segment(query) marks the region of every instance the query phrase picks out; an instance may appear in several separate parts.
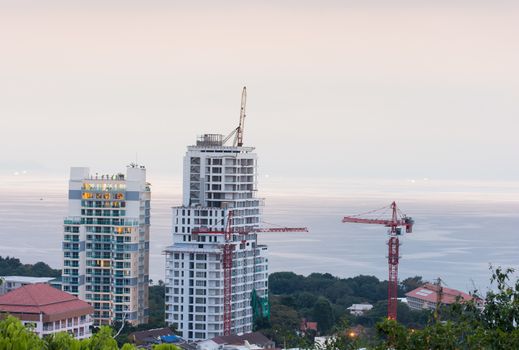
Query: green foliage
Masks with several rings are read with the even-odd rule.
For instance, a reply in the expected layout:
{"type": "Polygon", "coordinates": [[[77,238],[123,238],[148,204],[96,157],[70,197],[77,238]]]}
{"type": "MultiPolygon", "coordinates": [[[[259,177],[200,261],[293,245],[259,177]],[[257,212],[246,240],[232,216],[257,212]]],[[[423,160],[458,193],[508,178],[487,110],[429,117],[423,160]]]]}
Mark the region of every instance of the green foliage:
{"type": "Polygon", "coordinates": [[[515,330],[519,321],[519,279],[513,284],[508,283],[514,270],[509,268],[504,270],[499,266],[492,272],[491,283],[497,284],[497,292],[490,290],[487,294],[485,301],[485,307],[481,316],[481,320],[486,328],[493,329],[499,329],[508,332],[515,330]]]}
{"type": "MultiPolygon", "coordinates": [[[[69,333],[63,332],[53,334],[41,339],[29,328],[25,326],[16,318],[8,315],[6,318],[0,321],[0,349],[13,350],[35,350],[39,349],[52,350],[119,350],[116,342],[112,337],[112,332],[111,328],[106,326],[100,327],[98,332],[88,339],[78,340],[72,337],[69,333]]],[[[126,344],[120,350],[131,350],[136,349],[134,345],[126,344]]]]}
{"type": "Polygon", "coordinates": [[[391,348],[402,350],[423,350],[436,349],[440,350],[471,349],[489,349],[498,350],[519,349],[519,330],[514,330],[510,332],[506,332],[502,330],[492,330],[477,326],[473,328],[467,322],[438,322],[430,325],[421,330],[410,329],[392,320],[384,320],[377,327],[380,334],[385,340],[374,349],[384,350],[391,348]]]}
{"type": "Polygon", "coordinates": [[[163,281],[159,280],[157,285],[149,286],[149,321],[148,323],[150,327],[146,329],[166,327],[165,318],[165,285],[163,281]]]}
{"type": "Polygon", "coordinates": [[[326,340],[322,346],[318,346],[318,349],[323,350],[338,350],[336,349],[345,350],[355,350],[360,348],[362,343],[356,335],[352,336],[348,335],[349,324],[347,320],[342,320],[334,327],[334,335],[330,337],[326,340]]]}
{"type": "Polygon", "coordinates": [[[265,319],[259,319],[255,325],[255,329],[262,332],[268,337],[274,340],[278,344],[286,344],[292,346],[296,346],[299,340],[296,331],[299,329],[300,321],[298,314],[294,309],[279,302],[279,298],[274,297],[270,299],[271,307],[271,316],[270,321],[265,319]]]}
{"type": "MultiPolygon", "coordinates": [[[[309,321],[317,321],[320,334],[329,334],[339,320],[346,318],[353,324],[360,324],[368,327],[372,327],[387,315],[387,281],[379,281],[376,277],[362,275],[351,278],[341,279],[328,274],[313,273],[306,277],[292,272],[280,272],[269,275],[269,286],[271,298],[271,307],[272,313],[288,314],[288,309],[293,310],[299,321],[291,328],[284,324],[278,324],[275,317],[271,322],[270,326],[275,329],[281,329],[293,333],[298,332],[301,320],[305,318],[309,321]],[[355,303],[363,303],[366,302],[374,304],[374,309],[365,316],[355,317],[347,314],[347,308],[355,303]],[[279,309],[282,304],[284,309],[279,309]]],[[[405,324],[415,327],[422,327],[426,325],[429,313],[412,311],[405,305],[399,305],[399,312],[403,317],[405,324]]],[[[421,277],[414,277],[407,280],[406,284],[401,287],[399,293],[403,294],[405,289],[421,280],[421,277]]],[[[268,326],[264,324],[256,328],[265,333],[268,326]]]]}
{"type": "Polygon", "coordinates": [[[121,347],[121,350],[135,350],[137,349],[135,345],[127,343],[125,344],[121,347]]]}
{"type": "Polygon", "coordinates": [[[327,333],[331,329],[334,324],[334,317],[331,304],[329,300],[323,297],[319,297],[314,305],[313,310],[313,320],[318,323],[318,330],[323,333],[327,333]]]}
{"type": "Polygon", "coordinates": [[[15,275],[19,276],[42,277],[61,277],[61,270],[53,269],[46,264],[42,262],[38,262],[34,265],[28,264],[22,264],[18,258],[8,257],[2,258],[4,257],[0,256],[0,275],[5,276],[15,275]]]}
{"type": "Polygon", "coordinates": [[[107,326],[101,326],[98,332],[91,336],[88,340],[88,350],[118,350],[119,348],[117,343],[115,339],[113,339],[113,332],[111,328],[107,326]]]}
{"type": "Polygon", "coordinates": [[[41,349],[44,347],[44,343],[36,334],[29,330],[17,319],[11,316],[9,316],[0,322],[0,349],[19,350],[24,350],[41,349]]]}
{"type": "MultiPolygon", "coordinates": [[[[398,322],[386,319],[387,309],[386,283],[369,276],[359,276],[349,279],[339,279],[326,274],[313,274],[307,277],[289,273],[272,274],[273,283],[271,287],[272,312],[271,327],[277,344],[290,346],[309,347],[313,340],[307,337],[298,337],[295,331],[298,326],[296,321],[304,316],[318,322],[321,330],[332,335],[323,346],[324,350],[340,350],[357,349],[363,347],[371,349],[426,350],[482,349],[497,350],[519,349],[519,280],[512,281],[514,269],[492,268],[491,288],[484,298],[484,304],[477,298],[468,302],[459,302],[451,306],[441,308],[441,320],[435,319],[429,311],[416,312],[411,310],[404,304],[398,304],[398,322]],[[374,303],[374,308],[361,317],[343,316],[341,321],[330,327],[329,320],[340,319],[342,304],[346,302],[368,301],[374,303]],[[367,327],[366,334],[348,336],[349,332],[345,332],[344,320],[367,327]],[[369,338],[369,327],[375,327],[378,333],[369,338]]],[[[423,283],[422,278],[417,276],[404,280],[401,284],[400,294],[414,289],[423,283]]],[[[472,295],[477,296],[477,290],[472,295]]]]}
{"type": "Polygon", "coordinates": [[[176,346],[171,344],[157,344],[159,345],[154,345],[152,349],[155,350],[178,350],[180,349],[176,346]]]}
{"type": "Polygon", "coordinates": [[[519,279],[512,284],[510,282],[514,269],[503,269],[499,267],[492,271],[491,283],[496,288],[490,290],[485,297],[485,303],[483,307],[479,306],[478,299],[464,303],[457,303],[452,307],[445,309],[447,321],[435,321],[423,329],[419,330],[408,328],[392,320],[386,320],[378,324],[377,328],[383,341],[375,349],[382,349],[392,348],[401,350],[414,349],[418,350],[441,349],[489,349],[496,350],[519,349],[519,331],[518,327],[519,315],[519,279]]]}
{"type": "MultiPolygon", "coordinates": [[[[69,333],[64,332],[60,332],[45,337],[45,341],[47,346],[45,350],[81,350],[82,348],[80,341],[73,338],[69,333]]],[[[85,344],[88,341],[84,341],[85,344]]]]}
{"type": "Polygon", "coordinates": [[[307,277],[290,272],[280,272],[269,275],[269,289],[272,295],[287,295],[293,297],[294,305],[297,308],[304,308],[311,309],[319,296],[323,296],[333,304],[338,304],[346,308],[355,303],[367,302],[374,303],[378,301],[387,299],[387,281],[379,281],[375,276],[366,276],[362,275],[351,278],[341,279],[328,274],[313,273],[307,277]]]}
{"type": "MultiPolygon", "coordinates": [[[[400,323],[408,327],[415,328],[423,328],[431,317],[431,312],[427,310],[415,311],[417,310],[412,310],[405,304],[399,302],[397,306],[398,319],[400,323]]],[[[387,299],[376,303],[372,309],[361,316],[350,319],[356,323],[366,327],[374,327],[379,322],[387,318],[387,299]]]]}
{"type": "Polygon", "coordinates": [[[410,277],[405,279],[400,283],[402,288],[402,292],[401,296],[405,295],[404,294],[424,285],[426,282],[422,280],[422,276],[416,276],[414,277],[410,277]]]}

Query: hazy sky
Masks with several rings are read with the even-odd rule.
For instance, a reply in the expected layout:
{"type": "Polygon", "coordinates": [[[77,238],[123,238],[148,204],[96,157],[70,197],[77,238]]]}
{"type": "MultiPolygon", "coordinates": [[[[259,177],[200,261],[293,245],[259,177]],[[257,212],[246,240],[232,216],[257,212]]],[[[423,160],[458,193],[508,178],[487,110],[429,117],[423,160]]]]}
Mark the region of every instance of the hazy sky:
{"type": "Polygon", "coordinates": [[[260,159],[260,173],[281,176],[400,178],[515,179],[519,176],[517,155],[519,148],[519,8],[511,1],[300,1],[0,1],[0,175],[23,171],[66,175],[69,166],[86,165],[101,171],[118,171],[137,157],[156,176],[179,176],[186,145],[203,132],[228,133],[238,124],[241,87],[247,84],[248,96],[245,144],[256,146],[260,159]]]}

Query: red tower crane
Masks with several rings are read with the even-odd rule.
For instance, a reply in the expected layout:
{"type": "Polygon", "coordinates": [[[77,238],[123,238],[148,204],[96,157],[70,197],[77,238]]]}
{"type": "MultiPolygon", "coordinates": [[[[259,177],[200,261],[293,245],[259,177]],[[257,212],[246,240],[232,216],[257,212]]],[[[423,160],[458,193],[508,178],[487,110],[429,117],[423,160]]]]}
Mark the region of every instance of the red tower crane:
{"type": "Polygon", "coordinates": [[[375,213],[387,209],[389,209],[386,207],[363,214],[352,216],[347,216],[343,218],[342,223],[352,223],[375,224],[383,225],[389,228],[388,232],[389,236],[388,245],[388,267],[389,271],[388,290],[388,319],[396,319],[397,315],[397,302],[398,280],[399,248],[400,245],[398,236],[402,234],[401,227],[405,227],[406,233],[411,233],[414,222],[412,218],[408,217],[399,210],[395,202],[392,202],[389,208],[391,210],[391,219],[371,219],[359,217],[362,215],[375,213]]]}
{"type": "Polygon", "coordinates": [[[224,273],[224,335],[231,335],[232,303],[232,273],[234,244],[232,244],[233,240],[233,234],[244,235],[249,233],[266,232],[308,232],[307,227],[287,227],[265,228],[256,228],[252,229],[236,228],[233,227],[233,211],[229,209],[226,226],[224,231],[215,231],[205,228],[200,228],[192,231],[193,234],[200,234],[207,233],[224,235],[224,243],[222,246],[222,262],[224,273]]]}

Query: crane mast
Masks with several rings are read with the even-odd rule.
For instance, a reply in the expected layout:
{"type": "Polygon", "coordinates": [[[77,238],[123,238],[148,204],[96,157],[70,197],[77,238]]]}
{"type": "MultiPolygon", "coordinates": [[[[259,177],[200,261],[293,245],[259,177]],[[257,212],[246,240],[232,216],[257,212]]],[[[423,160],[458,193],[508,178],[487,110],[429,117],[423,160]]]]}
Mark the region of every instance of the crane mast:
{"type": "Polygon", "coordinates": [[[233,144],[234,147],[243,147],[244,123],[246,115],[246,99],[247,95],[246,91],[246,87],[243,87],[242,94],[241,102],[240,113],[239,125],[228,134],[223,140],[223,144],[226,144],[234,135],[233,144]]]}
{"type": "Polygon", "coordinates": [[[228,214],[228,218],[226,228],[224,232],[224,236],[225,242],[223,246],[223,251],[222,262],[224,273],[224,335],[231,335],[232,311],[232,261],[234,246],[232,243],[232,238],[233,228],[232,224],[233,218],[233,211],[231,210],[228,214]]]}
{"type": "Polygon", "coordinates": [[[246,113],[245,115],[246,101],[247,94],[246,91],[246,87],[243,87],[242,94],[241,102],[240,115],[239,125],[237,131],[236,143],[238,147],[242,147],[243,145],[244,122],[245,121],[246,113]]]}
{"type": "MultiPolygon", "coordinates": [[[[399,258],[399,249],[400,245],[398,236],[400,236],[402,232],[401,227],[405,228],[406,233],[411,233],[413,228],[414,223],[413,219],[403,214],[401,214],[395,202],[392,202],[389,208],[391,209],[391,219],[370,219],[357,216],[347,216],[343,218],[342,223],[349,223],[377,224],[387,226],[388,228],[389,239],[387,243],[388,247],[388,307],[387,314],[389,319],[396,319],[397,315],[398,272],[399,258]]],[[[376,210],[369,213],[374,213],[379,210],[376,210]]]]}

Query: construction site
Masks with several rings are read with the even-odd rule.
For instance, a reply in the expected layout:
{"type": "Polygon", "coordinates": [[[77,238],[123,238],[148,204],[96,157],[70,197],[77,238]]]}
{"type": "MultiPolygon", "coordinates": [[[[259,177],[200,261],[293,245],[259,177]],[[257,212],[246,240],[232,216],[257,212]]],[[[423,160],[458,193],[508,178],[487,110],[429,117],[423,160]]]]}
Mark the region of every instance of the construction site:
{"type": "Polygon", "coordinates": [[[243,88],[240,112],[239,125],[226,136],[218,134],[205,134],[197,139],[196,144],[188,147],[184,160],[183,185],[183,206],[173,207],[173,245],[166,249],[166,322],[177,329],[184,339],[191,341],[207,339],[222,335],[241,334],[252,332],[254,320],[259,317],[269,317],[268,290],[268,269],[267,246],[258,243],[258,232],[306,232],[308,228],[262,227],[261,210],[263,199],[257,197],[257,157],[253,147],[244,146],[244,130],[246,113],[246,88],[243,88]]]}
{"type": "MultiPolygon", "coordinates": [[[[173,244],[164,251],[166,258],[166,321],[176,329],[187,341],[197,341],[223,335],[242,334],[252,332],[255,319],[270,317],[268,294],[269,265],[268,260],[268,247],[258,242],[258,232],[309,232],[307,227],[265,227],[262,218],[263,199],[257,197],[257,157],[253,147],[243,145],[246,114],[246,88],[243,87],[238,126],[227,135],[215,134],[205,134],[199,137],[194,145],[188,146],[183,163],[183,201],[181,206],[173,207],[173,244]]],[[[388,235],[388,301],[387,318],[397,319],[398,268],[400,249],[399,237],[404,233],[412,233],[414,221],[401,212],[394,201],[389,207],[354,216],[345,216],[342,221],[347,223],[373,224],[386,226],[388,235]]]]}

